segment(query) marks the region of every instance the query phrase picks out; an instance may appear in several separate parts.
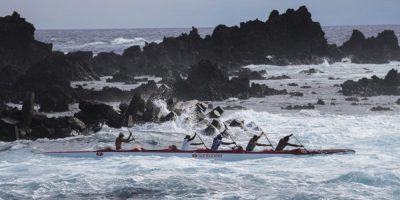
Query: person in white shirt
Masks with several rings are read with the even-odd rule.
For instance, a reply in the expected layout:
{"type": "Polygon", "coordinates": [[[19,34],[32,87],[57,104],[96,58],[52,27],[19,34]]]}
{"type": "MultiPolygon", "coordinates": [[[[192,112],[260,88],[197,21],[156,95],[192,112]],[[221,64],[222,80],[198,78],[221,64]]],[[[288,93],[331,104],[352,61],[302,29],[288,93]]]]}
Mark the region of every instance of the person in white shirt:
{"type": "Polygon", "coordinates": [[[190,142],[189,144],[190,140],[191,141],[196,137],[197,133],[195,133],[193,137],[190,137],[190,135],[186,135],[183,141],[181,148],[181,150],[185,150],[184,151],[188,150],[190,142]]]}

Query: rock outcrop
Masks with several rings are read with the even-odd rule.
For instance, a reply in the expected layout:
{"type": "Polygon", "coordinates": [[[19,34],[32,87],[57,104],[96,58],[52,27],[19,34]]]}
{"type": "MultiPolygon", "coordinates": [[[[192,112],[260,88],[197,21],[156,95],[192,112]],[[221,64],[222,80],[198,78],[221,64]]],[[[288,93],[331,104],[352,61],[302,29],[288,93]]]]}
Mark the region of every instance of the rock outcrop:
{"type": "Polygon", "coordinates": [[[400,95],[400,73],[396,70],[392,68],[383,79],[379,78],[376,76],[372,76],[371,79],[363,78],[357,81],[349,80],[345,81],[342,85],[342,89],[343,95],[350,96],[355,95],[362,96],[366,96],[389,95],[400,95]]]}
{"type": "Polygon", "coordinates": [[[104,103],[93,101],[83,101],[83,100],[79,102],[79,107],[80,111],[79,112],[75,114],[75,117],[79,119],[85,123],[86,124],[90,124],[88,125],[95,124],[104,123],[111,127],[120,128],[122,125],[122,115],[115,110],[114,110],[112,106],[104,104],[104,103]]]}
{"type": "Polygon", "coordinates": [[[343,43],[343,44],[340,48],[341,51],[343,51],[344,55],[350,55],[352,62],[359,63],[385,63],[391,60],[400,60],[400,48],[398,44],[398,40],[394,32],[390,30],[386,30],[380,33],[375,37],[366,38],[359,30],[354,30],[349,40],[343,43]]]}
{"type": "Polygon", "coordinates": [[[177,37],[165,37],[161,43],[148,43],[141,50],[139,46],[134,46],[125,50],[122,56],[110,54],[100,54],[95,57],[94,69],[99,73],[112,75],[117,70],[127,74],[150,74],[163,76],[172,72],[177,71],[185,73],[189,71],[191,66],[196,64],[201,60],[206,59],[218,64],[223,68],[228,70],[235,69],[243,65],[264,63],[284,65],[291,64],[301,64],[322,63],[324,58],[335,60],[339,60],[340,54],[337,48],[333,45],[329,45],[319,23],[312,20],[311,15],[304,5],[296,10],[292,9],[288,9],[285,13],[281,14],[276,10],[272,11],[267,21],[255,20],[241,23],[237,26],[230,27],[223,25],[219,25],[213,30],[212,34],[202,38],[199,34],[197,28],[192,28],[189,34],[185,33],[177,37]]]}
{"type": "Polygon", "coordinates": [[[277,90],[266,87],[268,86],[253,83],[250,88],[250,81],[246,78],[233,78],[230,80],[226,72],[221,70],[218,65],[206,60],[202,60],[197,65],[193,66],[186,80],[180,80],[174,84],[174,94],[177,98],[186,100],[190,99],[207,100],[223,100],[232,97],[244,98],[255,97],[263,97],[269,95],[287,94],[286,90],[277,90]]]}
{"type": "Polygon", "coordinates": [[[291,110],[306,110],[315,109],[315,106],[313,104],[309,103],[306,105],[291,105],[284,107],[280,108],[282,109],[291,110]]]}
{"type": "Polygon", "coordinates": [[[388,107],[376,106],[377,107],[373,107],[369,110],[372,111],[390,111],[392,110],[388,107]]]}
{"type": "Polygon", "coordinates": [[[34,33],[35,29],[33,25],[29,23],[16,12],[14,12],[11,16],[0,17],[0,70],[7,66],[11,66],[17,71],[23,72],[29,68],[31,63],[34,63],[47,57],[51,55],[52,51],[52,45],[40,42],[34,39],[34,33]]]}

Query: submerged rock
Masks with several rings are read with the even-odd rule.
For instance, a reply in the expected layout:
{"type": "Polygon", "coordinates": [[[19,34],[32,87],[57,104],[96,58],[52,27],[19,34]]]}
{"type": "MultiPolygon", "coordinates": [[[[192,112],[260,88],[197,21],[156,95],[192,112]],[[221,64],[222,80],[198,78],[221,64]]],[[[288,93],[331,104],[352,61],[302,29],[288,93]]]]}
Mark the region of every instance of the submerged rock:
{"type": "Polygon", "coordinates": [[[311,68],[310,69],[301,71],[299,72],[301,73],[309,75],[316,73],[324,73],[324,72],[317,69],[311,68]]]}
{"type": "Polygon", "coordinates": [[[233,119],[231,120],[226,121],[227,125],[228,123],[230,127],[238,127],[242,128],[246,127],[244,125],[244,120],[233,119]]]}
{"type": "Polygon", "coordinates": [[[267,79],[262,75],[264,75],[266,74],[266,71],[252,71],[248,69],[246,69],[241,70],[238,74],[238,78],[241,79],[258,80],[263,80],[267,79]]]}
{"type": "Polygon", "coordinates": [[[311,109],[315,109],[315,106],[310,103],[306,104],[308,105],[293,105],[295,106],[290,105],[283,108],[281,109],[292,110],[304,110],[311,109]]]}
{"type": "Polygon", "coordinates": [[[344,101],[354,101],[358,102],[360,100],[356,97],[349,97],[344,99],[346,100],[344,101]]]}
{"type": "Polygon", "coordinates": [[[296,96],[297,97],[302,97],[304,94],[300,92],[289,92],[289,95],[292,97],[296,96]]]}
{"type": "Polygon", "coordinates": [[[219,118],[221,115],[222,117],[222,115],[224,111],[220,106],[218,106],[215,108],[207,114],[208,117],[213,118],[219,118]]]}
{"type": "Polygon", "coordinates": [[[388,111],[392,110],[388,107],[376,106],[377,107],[373,107],[369,110],[374,111],[388,111]]]}
{"type": "Polygon", "coordinates": [[[322,99],[318,99],[317,103],[315,104],[320,105],[325,105],[325,103],[322,99]]]}
{"type": "Polygon", "coordinates": [[[286,75],[281,75],[279,76],[272,76],[267,79],[270,80],[279,80],[286,79],[290,79],[290,77],[286,75]]]}

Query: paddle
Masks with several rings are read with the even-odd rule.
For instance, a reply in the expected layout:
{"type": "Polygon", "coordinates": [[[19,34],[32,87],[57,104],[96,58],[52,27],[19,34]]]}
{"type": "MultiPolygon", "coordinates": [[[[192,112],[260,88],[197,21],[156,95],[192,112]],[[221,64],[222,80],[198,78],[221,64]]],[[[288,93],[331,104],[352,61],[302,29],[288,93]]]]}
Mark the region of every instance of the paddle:
{"type": "Polygon", "coordinates": [[[196,134],[201,141],[204,146],[206,149],[206,150],[210,150],[208,148],[202,139],[199,134],[196,133],[196,134]]]}
{"type": "Polygon", "coordinates": [[[274,150],[275,149],[268,137],[265,132],[261,127],[256,124],[257,127],[261,130],[263,135],[264,135],[271,146],[272,150],[274,150]]]}
{"type": "Polygon", "coordinates": [[[142,145],[143,144],[137,141],[136,140],[133,136],[132,132],[130,131],[128,127],[127,128],[128,131],[132,137],[132,140],[136,143],[138,143],[142,145]]]}
{"type": "Polygon", "coordinates": [[[235,141],[229,133],[230,132],[227,132],[228,127],[227,126],[224,121],[223,123],[225,127],[225,131],[224,129],[223,133],[226,133],[234,143],[237,148],[239,148],[239,147],[235,141]]]}
{"type": "Polygon", "coordinates": [[[275,149],[271,142],[264,131],[261,133],[264,135],[271,146],[272,150],[274,150],[275,149]]]}
{"type": "Polygon", "coordinates": [[[297,137],[292,134],[292,135],[295,139],[304,149],[308,154],[309,152],[304,146],[297,138],[297,137]]]}

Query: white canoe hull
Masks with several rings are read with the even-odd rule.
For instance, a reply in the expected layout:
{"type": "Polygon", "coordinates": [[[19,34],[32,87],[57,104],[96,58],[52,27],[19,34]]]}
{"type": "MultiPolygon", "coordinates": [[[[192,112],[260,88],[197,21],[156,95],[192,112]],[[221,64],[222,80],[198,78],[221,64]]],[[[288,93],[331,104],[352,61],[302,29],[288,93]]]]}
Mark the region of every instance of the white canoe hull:
{"type": "Polygon", "coordinates": [[[307,151],[300,149],[295,150],[278,152],[270,151],[256,152],[236,151],[209,151],[205,150],[185,151],[170,151],[166,150],[154,151],[150,150],[146,151],[138,151],[134,150],[130,151],[100,150],[96,151],[76,151],[54,152],[45,152],[46,155],[61,157],[86,158],[98,158],[114,156],[142,156],[165,157],[178,157],[182,158],[203,159],[208,159],[226,161],[238,161],[250,159],[259,159],[271,157],[288,157],[299,156],[301,155],[306,156],[337,153],[341,154],[354,153],[354,151],[350,150],[344,150],[338,151],[338,150],[326,152],[320,151],[307,151]]]}

